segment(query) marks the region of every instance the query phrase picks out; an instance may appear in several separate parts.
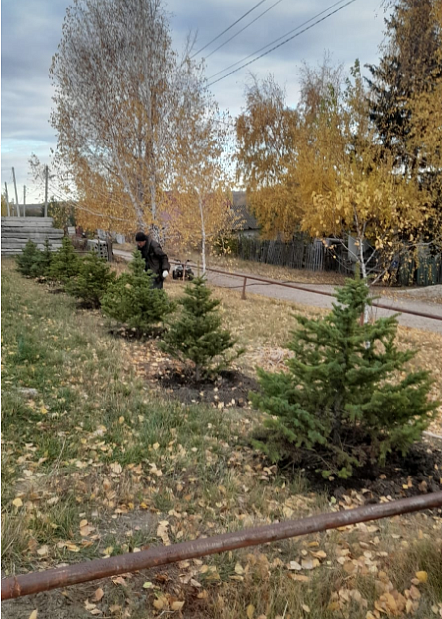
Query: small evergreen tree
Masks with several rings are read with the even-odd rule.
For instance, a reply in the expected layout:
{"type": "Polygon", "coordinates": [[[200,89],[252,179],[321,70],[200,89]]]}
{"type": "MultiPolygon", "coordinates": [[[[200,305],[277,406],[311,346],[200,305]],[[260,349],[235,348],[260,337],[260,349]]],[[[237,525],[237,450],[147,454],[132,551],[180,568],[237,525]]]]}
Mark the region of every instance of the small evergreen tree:
{"type": "Polygon", "coordinates": [[[52,254],[49,242],[46,238],[43,251],[39,250],[37,246],[33,241],[29,240],[20,254],[16,258],[17,268],[22,275],[33,277],[43,277],[48,275],[49,269],[52,259],[52,254]]]}
{"type": "Polygon", "coordinates": [[[427,399],[431,383],[428,371],[408,372],[403,378],[404,364],[414,356],[414,351],[400,352],[394,344],[397,327],[396,317],[381,318],[372,324],[362,324],[360,319],[365,306],[371,304],[368,288],[363,280],[347,280],[346,284],[335,293],[338,303],[327,317],[316,320],[296,315],[299,326],[288,346],[295,355],[287,361],[288,373],[270,373],[258,368],[261,393],[251,394],[253,404],[272,415],[265,424],[268,429],[265,442],[258,443],[273,460],[293,455],[293,448],[303,448],[317,453],[326,469],[322,473],[327,476],[336,471],[342,477],[350,476],[354,467],[359,467],[370,461],[383,463],[388,452],[396,448],[404,454],[414,441],[418,440],[430,421],[438,404],[427,399]]]}
{"type": "Polygon", "coordinates": [[[197,277],[185,289],[185,296],[177,302],[182,306],[181,315],[170,326],[170,330],[164,335],[164,340],[160,345],[161,349],[182,361],[190,360],[194,364],[196,381],[229,365],[244,350],[239,350],[229,358],[226,354],[236,343],[228,331],[221,328],[222,319],[217,310],[221,301],[211,298],[211,290],[206,286],[205,277],[197,277]]]}
{"type": "Polygon", "coordinates": [[[54,253],[51,249],[51,246],[48,239],[46,239],[44,245],[43,251],[41,253],[39,260],[39,272],[38,277],[46,277],[49,275],[53,257],[54,253]]]}
{"type": "Polygon", "coordinates": [[[103,313],[121,323],[127,324],[129,328],[134,329],[138,335],[151,331],[153,326],[163,321],[166,316],[173,311],[174,305],[169,300],[165,291],[161,289],[156,289],[152,287],[155,276],[144,271],[145,263],[139,251],[135,250],[133,254],[133,259],[129,265],[129,272],[123,274],[113,283],[109,287],[101,302],[103,313]]]}
{"type": "Polygon", "coordinates": [[[54,253],[49,271],[49,277],[64,284],[65,284],[72,278],[78,275],[81,262],[79,258],[76,254],[72,243],[69,237],[65,236],[62,240],[62,247],[54,253]]]}
{"type": "Polygon", "coordinates": [[[98,256],[96,252],[92,251],[81,261],[78,276],[67,282],[66,287],[66,292],[80,299],[89,306],[96,308],[100,307],[101,300],[111,284],[115,281],[116,277],[115,273],[111,271],[109,263],[104,259],[98,256]]]}
{"type": "Polygon", "coordinates": [[[38,249],[36,244],[33,241],[29,240],[26,244],[21,253],[16,256],[16,263],[18,271],[23,275],[26,276],[34,277],[33,273],[34,269],[40,258],[42,252],[38,249]]]}

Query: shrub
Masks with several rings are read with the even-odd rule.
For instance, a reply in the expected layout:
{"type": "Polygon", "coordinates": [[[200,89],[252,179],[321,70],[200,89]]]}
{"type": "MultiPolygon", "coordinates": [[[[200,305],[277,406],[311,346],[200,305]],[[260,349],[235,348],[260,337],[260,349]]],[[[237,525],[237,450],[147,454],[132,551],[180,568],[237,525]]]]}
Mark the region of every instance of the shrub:
{"type": "Polygon", "coordinates": [[[237,344],[228,331],[221,328],[221,317],[217,311],[220,301],[211,298],[211,290],[206,286],[205,277],[197,277],[185,289],[185,296],[177,302],[182,306],[182,312],[176,321],[172,323],[160,346],[162,350],[183,361],[189,360],[193,362],[195,370],[195,378],[198,382],[202,377],[215,373],[228,366],[243,350],[238,351],[229,357],[225,354],[237,344]]]}
{"type": "Polygon", "coordinates": [[[39,250],[36,244],[29,239],[21,254],[16,257],[17,270],[23,275],[31,277],[43,277],[48,275],[52,259],[52,254],[48,240],[45,241],[43,251],[39,250]]]}
{"type": "Polygon", "coordinates": [[[380,318],[372,324],[361,324],[360,318],[366,305],[371,305],[367,284],[360,280],[347,280],[346,285],[335,293],[338,303],[327,317],[316,320],[296,315],[299,325],[288,346],[295,355],[286,362],[288,373],[270,373],[258,368],[261,393],[251,394],[252,403],[272,416],[266,422],[267,432],[264,441],[258,443],[274,461],[282,457],[293,457],[295,450],[301,448],[317,453],[323,464],[324,477],[336,472],[343,477],[351,476],[353,469],[369,462],[383,463],[388,452],[396,448],[404,454],[412,443],[420,438],[423,431],[428,425],[437,403],[429,401],[428,394],[432,382],[427,371],[406,372],[403,365],[415,355],[414,351],[400,352],[395,345],[397,325],[396,317],[380,318]]]}
{"type": "Polygon", "coordinates": [[[153,326],[163,321],[166,316],[173,311],[174,306],[169,300],[164,290],[152,288],[154,276],[144,271],[145,263],[139,251],[135,250],[133,259],[129,266],[129,272],[122,274],[114,283],[110,285],[107,292],[102,299],[102,309],[104,314],[114,319],[118,322],[126,324],[139,335],[150,332],[153,326]]]}
{"type": "Polygon", "coordinates": [[[82,300],[86,305],[96,308],[100,307],[102,297],[106,292],[111,284],[115,281],[116,275],[111,271],[109,263],[104,259],[98,256],[96,252],[90,252],[81,262],[78,275],[74,278],[68,281],[66,285],[66,292],[82,300]]]}
{"type": "Polygon", "coordinates": [[[71,240],[66,235],[62,240],[62,247],[54,253],[49,271],[49,277],[64,284],[65,284],[72,278],[78,275],[81,262],[75,252],[71,240]]]}

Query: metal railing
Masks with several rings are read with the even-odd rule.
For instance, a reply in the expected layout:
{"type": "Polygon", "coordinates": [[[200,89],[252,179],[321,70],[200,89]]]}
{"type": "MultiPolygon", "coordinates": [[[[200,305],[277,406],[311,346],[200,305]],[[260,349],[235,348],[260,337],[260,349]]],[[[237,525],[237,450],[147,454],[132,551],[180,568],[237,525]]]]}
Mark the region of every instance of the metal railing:
{"type": "Polygon", "coordinates": [[[127,573],[247,547],[253,546],[378,519],[429,509],[442,507],[442,491],[375,505],[368,505],[354,509],[322,514],[295,521],[288,521],[181,543],[165,547],[157,547],[134,553],[129,553],[105,559],[98,559],[44,571],[9,577],[2,580],[2,601],[117,575],[127,573]]]}

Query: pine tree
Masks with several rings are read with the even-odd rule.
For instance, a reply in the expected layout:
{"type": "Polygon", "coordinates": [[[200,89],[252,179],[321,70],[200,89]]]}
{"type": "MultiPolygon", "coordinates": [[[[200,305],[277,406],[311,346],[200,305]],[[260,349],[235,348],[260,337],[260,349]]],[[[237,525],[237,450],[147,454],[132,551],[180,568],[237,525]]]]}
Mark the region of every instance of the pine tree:
{"type": "Polygon", "coordinates": [[[394,449],[405,453],[411,444],[420,438],[438,404],[429,401],[428,394],[432,382],[427,371],[408,372],[403,379],[404,366],[414,355],[414,351],[400,352],[395,345],[397,317],[380,318],[372,324],[361,324],[360,318],[365,306],[371,304],[368,288],[363,280],[348,280],[345,286],[336,291],[337,302],[327,317],[319,319],[296,316],[299,325],[288,347],[295,355],[287,361],[288,372],[270,373],[258,368],[261,393],[251,394],[252,401],[257,407],[271,415],[266,424],[269,431],[266,442],[259,443],[273,460],[292,455],[294,448],[302,448],[320,454],[326,477],[334,472],[343,477],[351,475],[353,468],[375,461],[383,463],[388,452],[394,449]]]}
{"type": "Polygon", "coordinates": [[[196,277],[185,289],[185,296],[177,302],[182,306],[182,312],[175,322],[170,325],[170,330],[164,335],[164,340],[160,345],[161,349],[182,361],[193,361],[195,372],[195,381],[199,381],[204,377],[217,372],[221,369],[228,366],[243,350],[238,350],[229,357],[226,353],[235,346],[236,342],[228,331],[221,328],[222,319],[217,309],[220,304],[219,300],[211,298],[212,291],[206,286],[205,277],[196,277]]]}
{"type": "MultiPolygon", "coordinates": [[[[442,212],[441,170],[439,165],[434,165],[428,155],[428,138],[425,134],[433,121],[440,103],[440,96],[437,91],[442,75],[441,49],[442,35],[440,19],[440,0],[395,0],[391,16],[386,22],[386,32],[387,40],[378,66],[368,65],[373,78],[369,82],[372,102],[370,115],[378,134],[383,149],[393,155],[396,161],[396,172],[411,180],[416,186],[430,191],[432,196],[429,202],[433,209],[432,216],[427,218],[424,241],[434,240],[434,231],[439,229],[442,212]],[[434,109],[425,109],[425,101],[434,92],[435,98],[434,109]]],[[[433,131],[432,139],[440,134],[440,127],[433,131]]],[[[435,151],[440,154],[440,136],[439,143],[435,151]]]]}
{"type": "Polygon", "coordinates": [[[51,249],[51,246],[47,238],[45,241],[43,250],[39,258],[39,263],[38,267],[39,271],[38,276],[41,277],[46,277],[49,275],[53,257],[54,254],[51,249]]]}
{"type": "Polygon", "coordinates": [[[36,278],[48,276],[53,254],[51,250],[49,241],[46,238],[43,251],[39,250],[37,246],[33,241],[29,240],[20,254],[16,258],[17,268],[22,275],[36,278]]]}
{"type": "Polygon", "coordinates": [[[36,277],[34,274],[36,265],[37,265],[41,258],[41,252],[33,241],[29,240],[26,244],[21,253],[16,256],[16,262],[17,268],[20,273],[25,276],[36,277]]]}
{"type": "Polygon", "coordinates": [[[81,261],[78,276],[70,280],[66,286],[66,291],[70,294],[80,299],[89,306],[96,308],[100,307],[101,300],[111,284],[115,281],[116,275],[110,269],[109,263],[104,259],[98,256],[96,252],[92,251],[81,261]]]}
{"type": "Polygon", "coordinates": [[[101,301],[104,314],[110,317],[134,330],[138,336],[151,331],[153,326],[163,321],[166,316],[174,310],[174,304],[170,302],[165,291],[161,289],[154,289],[151,284],[155,276],[144,271],[145,263],[139,251],[135,250],[133,254],[133,259],[129,265],[129,272],[123,274],[111,285],[101,301]]]}
{"type": "Polygon", "coordinates": [[[76,254],[72,243],[69,237],[65,236],[62,240],[62,246],[53,256],[49,271],[49,276],[53,279],[62,283],[65,284],[73,277],[78,276],[80,265],[80,260],[76,254]]]}

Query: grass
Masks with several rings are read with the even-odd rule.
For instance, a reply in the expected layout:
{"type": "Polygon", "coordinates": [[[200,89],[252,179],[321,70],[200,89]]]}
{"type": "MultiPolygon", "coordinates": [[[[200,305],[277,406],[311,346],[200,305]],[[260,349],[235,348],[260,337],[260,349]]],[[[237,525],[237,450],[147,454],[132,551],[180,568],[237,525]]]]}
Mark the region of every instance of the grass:
{"type": "MultiPolygon", "coordinates": [[[[258,414],[250,410],[220,410],[197,404],[187,405],[171,400],[166,393],[156,392],[137,374],[134,360],[143,344],[110,338],[100,312],[78,311],[74,301],[63,294],[50,294],[45,287],[20,277],[10,261],[4,261],[2,277],[3,410],[2,479],[2,562],[5,575],[126,552],[162,543],[158,523],[167,520],[166,531],[171,543],[339,508],[325,496],[313,493],[302,476],[292,479],[270,467],[248,444],[248,433],[258,414]],[[37,396],[23,390],[36,388],[37,396]]],[[[355,527],[213,556],[170,568],[138,574],[114,584],[109,581],[69,588],[65,597],[59,591],[31,599],[41,616],[62,617],[67,604],[71,619],[83,617],[97,587],[102,586],[105,596],[94,606],[99,616],[145,618],[167,613],[179,615],[173,608],[174,599],[184,601],[182,612],[185,617],[208,617],[325,618],[347,617],[364,619],[385,603],[381,596],[394,591],[413,603],[413,617],[427,619],[442,607],[441,522],[439,517],[419,514],[380,522],[371,528],[355,527]],[[290,570],[290,563],[312,558],[320,550],[318,564],[311,570],[290,570]],[[427,582],[413,585],[419,571],[427,572],[427,582]],[[406,597],[414,585],[421,598],[406,597]]],[[[242,367],[252,372],[256,363],[280,365],[282,359],[270,354],[281,350],[294,323],[289,314],[306,310],[289,304],[257,298],[242,302],[237,292],[219,289],[225,321],[250,348],[242,367]]],[[[29,615],[26,598],[6,604],[1,608],[8,619],[29,615]]],[[[440,345],[436,337],[427,337],[422,354],[434,359],[440,345]]],[[[415,345],[421,336],[410,330],[399,331],[404,346],[415,345]]],[[[167,286],[172,296],[181,294],[182,284],[167,286]]],[[[355,495],[350,498],[355,507],[364,499],[355,495]]]]}

